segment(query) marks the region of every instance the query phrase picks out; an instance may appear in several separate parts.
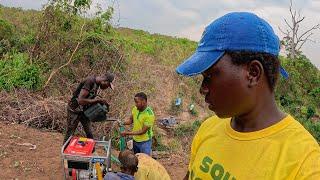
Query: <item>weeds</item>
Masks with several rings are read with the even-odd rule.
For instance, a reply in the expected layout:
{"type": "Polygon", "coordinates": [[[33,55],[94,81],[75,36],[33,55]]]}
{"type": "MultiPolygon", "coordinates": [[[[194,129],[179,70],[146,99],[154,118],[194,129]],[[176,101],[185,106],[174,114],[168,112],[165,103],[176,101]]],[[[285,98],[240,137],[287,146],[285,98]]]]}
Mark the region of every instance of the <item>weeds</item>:
{"type": "Polygon", "coordinates": [[[29,64],[27,63],[28,57],[26,54],[13,52],[12,53],[8,53],[4,55],[4,57],[2,61],[0,61],[0,89],[3,89],[9,91],[13,89],[14,88],[26,88],[32,90],[38,89],[41,85],[42,81],[42,75],[39,66],[33,64],[29,64]]]}

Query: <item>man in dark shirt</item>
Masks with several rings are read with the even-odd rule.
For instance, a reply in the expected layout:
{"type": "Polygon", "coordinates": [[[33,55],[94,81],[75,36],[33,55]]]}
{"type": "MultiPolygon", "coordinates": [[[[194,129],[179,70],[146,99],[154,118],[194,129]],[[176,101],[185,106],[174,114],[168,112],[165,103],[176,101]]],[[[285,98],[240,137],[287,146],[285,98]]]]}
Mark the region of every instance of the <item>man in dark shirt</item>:
{"type": "Polygon", "coordinates": [[[67,111],[67,128],[64,140],[64,144],[68,139],[73,134],[77,127],[79,122],[80,121],[86,134],[87,138],[93,138],[91,127],[91,122],[85,117],[84,112],[90,105],[98,103],[104,104],[108,106],[108,102],[104,99],[95,99],[98,89],[103,90],[109,88],[113,89],[113,82],[115,77],[114,74],[108,72],[106,74],[99,76],[89,76],[83,81],[79,84],[77,88],[73,93],[72,97],[68,104],[67,111]]]}
{"type": "Polygon", "coordinates": [[[138,170],[138,159],[132,151],[128,150],[125,150],[120,152],[118,158],[121,164],[121,168],[120,166],[121,172],[115,172],[117,173],[111,172],[109,172],[105,175],[104,180],[133,180],[135,179],[134,175],[138,170]]]}

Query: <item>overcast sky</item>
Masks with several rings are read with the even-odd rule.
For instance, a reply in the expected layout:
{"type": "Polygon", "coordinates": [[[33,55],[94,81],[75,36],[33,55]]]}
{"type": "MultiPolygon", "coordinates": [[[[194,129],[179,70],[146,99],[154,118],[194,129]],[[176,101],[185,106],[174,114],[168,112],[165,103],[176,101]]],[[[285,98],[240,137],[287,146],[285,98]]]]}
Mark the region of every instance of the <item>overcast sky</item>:
{"type": "MultiPolygon", "coordinates": [[[[205,26],[215,19],[229,12],[236,11],[249,11],[257,14],[266,20],[271,24],[278,35],[282,38],[282,35],[278,29],[278,26],[285,28],[284,18],[290,18],[288,7],[289,5],[289,0],[119,0],[114,2],[114,7],[116,11],[114,15],[114,23],[118,24],[122,27],[126,27],[148,31],[152,33],[157,33],[180,37],[185,37],[192,40],[198,41],[205,26]]],[[[301,30],[306,29],[320,22],[320,0],[294,0],[294,7],[299,10],[306,18],[303,22],[301,30]]],[[[304,47],[303,51],[312,62],[320,69],[320,30],[314,32],[313,38],[317,43],[308,42],[304,47]]],[[[43,4],[48,0],[0,0],[0,4],[5,6],[22,7],[28,9],[41,9],[43,4]]],[[[114,1],[111,0],[93,0],[94,3],[99,3],[104,9],[114,1]]]]}

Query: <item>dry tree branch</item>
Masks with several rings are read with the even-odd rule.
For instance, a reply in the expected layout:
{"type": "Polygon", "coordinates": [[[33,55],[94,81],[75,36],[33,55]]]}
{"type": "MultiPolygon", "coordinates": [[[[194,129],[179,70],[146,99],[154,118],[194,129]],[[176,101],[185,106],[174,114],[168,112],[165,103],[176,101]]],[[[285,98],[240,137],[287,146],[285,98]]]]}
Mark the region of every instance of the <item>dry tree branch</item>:
{"type": "Polygon", "coordinates": [[[301,9],[298,11],[294,9],[293,8],[293,2],[294,1],[290,0],[289,13],[290,11],[291,19],[292,23],[289,23],[287,19],[284,18],[284,21],[287,27],[285,30],[284,30],[279,27],[280,32],[284,34],[283,42],[284,40],[285,42],[286,50],[288,51],[290,58],[295,58],[300,52],[300,50],[307,41],[315,42],[311,39],[310,38],[312,34],[313,36],[313,31],[317,29],[320,29],[320,24],[317,24],[310,28],[305,31],[301,31],[301,27],[302,22],[306,19],[306,17],[301,15],[301,9]]]}
{"type": "MultiPolygon", "coordinates": [[[[286,21],[288,20],[284,19],[285,22],[290,29],[293,30],[293,26],[292,28],[291,25],[286,21]]],[[[293,24],[294,24],[294,23],[293,22],[293,24]]]]}
{"type": "Polygon", "coordinates": [[[292,24],[295,24],[295,16],[293,12],[292,11],[292,0],[290,0],[290,6],[289,10],[291,15],[292,24]]]}
{"type": "Polygon", "coordinates": [[[80,44],[85,40],[81,39],[83,34],[83,29],[85,25],[85,22],[84,22],[81,28],[80,35],[80,40],[77,44],[70,57],[68,61],[66,61],[68,62],[64,64],[58,68],[52,71],[43,88],[44,88],[48,85],[54,74],[55,74],[61,69],[68,65],[72,62],[72,59],[75,53],[78,49],[80,44]]]}
{"type": "Polygon", "coordinates": [[[305,39],[300,41],[301,42],[302,42],[298,48],[297,47],[298,52],[302,47],[308,40],[312,42],[314,41],[312,40],[309,39],[309,37],[314,34],[312,33],[310,33],[305,39]]]}
{"type": "Polygon", "coordinates": [[[306,17],[302,17],[302,18],[296,21],[296,24],[298,24],[304,20],[305,18],[306,17]]]}
{"type": "Polygon", "coordinates": [[[317,29],[320,29],[320,24],[318,24],[314,26],[307,30],[302,34],[300,35],[298,39],[299,39],[299,40],[303,38],[303,36],[304,36],[310,32],[317,29]]]}
{"type": "Polygon", "coordinates": [[[115,52],[119,58],[118,59],[116,65],[111,67],[112,68],[112,72],[114,72],[118,69],[116,69],[120,63],[123,59],[123,55],[120,51],[120,49],[115,46],[115,45],[108,41],[107,41],[98,35],[99,36],[96,36],[100,41],[101,42],[106,46],[111,46],[114,50],[115,48],[115,52]]]}
{"type": "MultiPolygon", "coordinates": [[[[33,57],[35,49],[36,49],[37,45],[38,44],[40,40],[39,41],[41,31],[46,23],[44,22],[42,22],[40,29],[40,30],[37,34],[35,39],[36,39],[35,43],[32,49],[31,48],[31,53],[29,50],[29,54],[31,54],[30,58],[29,61],[30,59],[30,64],[34,63],[33,62],[33,58],[35,57],[33,57]]],[[[43,11],[41,18],[42,19],[43,19],[45,15],[45,11],[43,11]]]]}
{"type": "Polygon", "coordinates": [[[290,33],[287,29],[287,32],[284,32],[283,29],[278,26],[278,28],[280,31],[281,32],[285,35],[288,36],[290,36],[290,33]]]}

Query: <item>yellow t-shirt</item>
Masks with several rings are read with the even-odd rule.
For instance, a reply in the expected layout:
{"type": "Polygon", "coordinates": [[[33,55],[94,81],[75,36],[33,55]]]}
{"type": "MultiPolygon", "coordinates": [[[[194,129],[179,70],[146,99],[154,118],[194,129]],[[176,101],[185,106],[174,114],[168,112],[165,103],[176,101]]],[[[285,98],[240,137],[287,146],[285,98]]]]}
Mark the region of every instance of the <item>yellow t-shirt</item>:
{"type": "Polygon", "coordinates": [[[145,126],[150,127],[146,133],[141,135],[134,135],[133,138],[134,141],[139,142],[147,141],[151,139],[153,135],[153,129],[155,118],[155,116],[153,110],[148,106],[144,111],[140,112],[137,108],[136,106],[132,109],[133,123],[133,131],[138,131],[142,129],[144,125],[145,126]]]}
{"type": "Polygon", "coordinates": [[[208,119],[202,124],[194,138],[192,143],[189,167],[190,179],[200,179],[205,180],[209,179],[220,180],[289,180],[293,179],[320,180],[320,149],[319,145],[316,141],[303,126],[289,115],[274,125],[259,131],[244,133],[238,132],[232,129],[230,125],[230,119],[221,119],[215,116],[208,119]]]}
{"type": "Polygon", "coordinates": [[[170,177],[166,170],[159,162],[155,160],[151,157],[150,156],[143,153],[137,153],[136,155],[138,158],[138,170],[135,174],[135,179],[140,180],[170,180],[170,177]]]}

